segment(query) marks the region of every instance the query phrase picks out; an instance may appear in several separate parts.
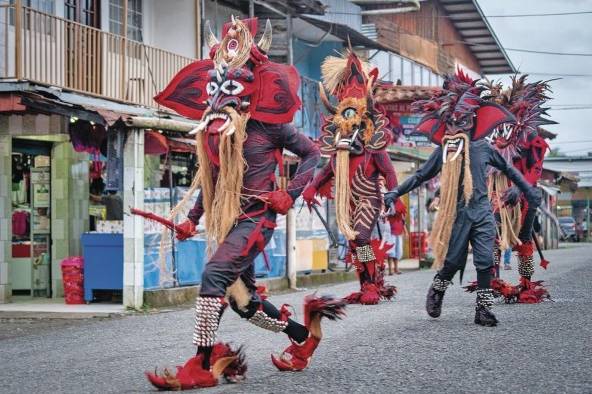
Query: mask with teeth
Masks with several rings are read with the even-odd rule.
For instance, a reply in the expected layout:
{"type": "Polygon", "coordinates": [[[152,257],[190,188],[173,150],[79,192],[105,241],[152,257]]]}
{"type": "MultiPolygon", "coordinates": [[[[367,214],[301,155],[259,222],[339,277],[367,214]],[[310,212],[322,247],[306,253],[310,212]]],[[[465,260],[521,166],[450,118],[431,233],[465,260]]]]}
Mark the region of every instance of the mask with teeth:
{"type": "Polygon", "coordinates": [[[350,49],[343,57],[327,57],[322,65],[323,84],[320,85],[320,97],[329,115],[323,117],[323,123],[321,141],[321,151],[326,154],[333,154],[337,151],[346,151],[353,154],[359,155],[367,149],[374,150],[383,148],[388,142],[388,134],[386,130],[387,120],[385,116],[375,109],[372,94],[372,87],[377,77],[377,69],[370,70],[369,65],[358,58],[350,49]],[[333,105],[327,96],[326,90],[338,101],[337,105],[333,105]]]}
{"type": "MultiPolygon", "coordinates": [[[[270,21],[266,23],[265,31],[257,44],[253,38],[257,32],[257,18],[242,20],[232,17],[232,21],[225,24],[222,30],[224,36],[219,42],[207,25],[207,41],[210,48],[210,59],[201,60],[191,63],[180,71],[163,91],[155,97],[155,101],[187,117],[204,121],[195,132],[207,130],[215,133],[214,126],[219,128],[225,124],[227,112],[235,112],[240,115],[248,114],[249,118],[265,123],[278,124],[290,123],[301,104],[298,94],[299,82],[299,74],[293,66],[270,62],[266,54],[270,47],[272,34],[270,21]],[[214,119],[215,125],[209,126],[214,119]]],[[[220,132],[226,129],[230,125],[226,125],[220,132]]]]}
{"type": "Polygon", "coordinates": [[[527,75],[512,77],[510,86],[504,89],[501,82],[487,81],[481,85],[485,90],[485,97],[490,101],[500,105],[513,114],[516,120],[513,124],[505,124],[498,126],[488,138],[490,142],[500,153],[504,158],[510,162],[520,156],[520,150],[526,147],[530,139],[537,134],[538,127],[557,123],[546,118],[548,108],[543,107],[544,103],[549,99],[548,95],[550,89],[547,81],[539,81],[532,83],[527,83],[527,75]]]}
{"type": "Polygon", "coordinates": [[[436,95],[428,100],[422,100],[414,103],[412,107],[415,112],[423,112],[424,116],[416,127],[417,131],[428,135],[433,142],[444,147],[443,161],[447,162],[449,154],[455,160],[463,156],[463,152],[469,148],[469,142],[481,139],[486,137],[499,127],[508,124],[513,124],[516,120],[511,113],[498,104],[484,100],[480,97],[484,88],[459,69],[456,75],[446,77],[442,90],[436,95]]]}

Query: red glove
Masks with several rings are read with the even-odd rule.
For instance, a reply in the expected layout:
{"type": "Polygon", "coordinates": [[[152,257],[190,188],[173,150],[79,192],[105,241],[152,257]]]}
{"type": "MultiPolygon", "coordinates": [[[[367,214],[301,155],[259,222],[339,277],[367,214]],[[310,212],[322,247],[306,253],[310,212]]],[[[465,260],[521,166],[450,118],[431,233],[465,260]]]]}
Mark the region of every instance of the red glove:
{"type": "Polygon", "coordinates": [[[263,197],[267,200],[269,204],[271,209],[278,213],[285,215],[292,206],[293,204],[293,200],[291,196],[287,192],[283,190],[277,190],[272,192],[266,193],[263,197]]]}
{"type": "Polygon", "coordinates": [[[175,226],[176,238],[181,241],[183,241],[194,236],[197,233],[195,224],[190,220],[188,219],[180,224],[175,226]]]}
{"type": "Polygon", "coordinates": [[[305,188],[305,189],[302,194],[302,197],[307,204],[310,210],[313,205],[320,205],[320,203],[315,197],[318,191],[317,190],[314,186],[310,185],[305,188]]]}

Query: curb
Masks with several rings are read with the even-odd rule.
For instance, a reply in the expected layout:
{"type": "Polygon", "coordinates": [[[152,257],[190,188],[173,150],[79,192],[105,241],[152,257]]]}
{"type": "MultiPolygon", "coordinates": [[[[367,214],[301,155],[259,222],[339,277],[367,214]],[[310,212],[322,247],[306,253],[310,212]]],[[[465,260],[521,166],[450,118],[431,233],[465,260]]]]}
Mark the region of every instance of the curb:
{"type": "Polygon", "coordinates": [[[9,319],[42,320],[49,319],[72,320],[77,320],[101,318],[111,318],[123,316],[129,313],[91,312],[42,312],[20,311],[0,311],[0,319],[9,319]]]}

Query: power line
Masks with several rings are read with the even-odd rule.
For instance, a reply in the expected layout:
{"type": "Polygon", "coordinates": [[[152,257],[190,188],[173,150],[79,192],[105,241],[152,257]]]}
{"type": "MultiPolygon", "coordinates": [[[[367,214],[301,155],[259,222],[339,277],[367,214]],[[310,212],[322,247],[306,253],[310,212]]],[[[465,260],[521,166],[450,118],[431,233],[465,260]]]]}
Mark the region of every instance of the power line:
{"type": "Polygon", "coordinates": [[[572,12],[550,13],[528,14],[521,14],[499,15],[485,15],[485,17],[490,18],[502,18],[525,17],[538,17],[555,16],[578,15],[588,14],[592,14],[592,11],[578,11],[576,12],[572,12]]]}
{"type": "Polygon", "coordinates": [[[587,104],[551,104],[550,107],[573,107],[588,106],[592,106],[592,102],[591,104],[585,103],[587,104]]]}
{"type": "Polygon", "coordinates": [[[573,140],[569,141],[554,141],[554,143],[563,145],[564,144],[582,143],[592,143],[592,140],[573,140]]]}
{"type": "MultiPolygon", "coordinates": [[[[562,52],[546,51],[542,51],[525,49],[509,48],[505,47],[504,49],[507,51],[520,52],[538,54],[554,55],[563,56],[578,56],[591,57],[592,53],[574,53],[562,52]]],[[[482,45],[480,44],[475,44],[478,45],[482,45]]]]}
{"type": "MultiPolygon", "coordinates": [[[[506,51],[521,52],[529,53],[550,55],[571,56],[577,56],[592,57],[592,53],[568,52],[546,51],[528,49],[520,48],[513,48],[503,47],[500,42],[500,46],[506,51]]],[[[440,43],[440,45],[446,46],[447,45],[462,44],[466,45],[470,47],[490,47],[492,44],[487,44],[477,43],[461,40],[454,40],[456,41],[440,43]]]]}
{"type": "Polygon", "coordinates": [[[521,71],[519,72],[523,74],[536,75],[546,76],[567,77],[592,77],[592,74],[565,74],[559,73],[539,72],[535,72],[521,71]]]}
{"type": "MultiPolygon", "coordinates": [[[[549,13],[527,14],[488,15],[484,15],[484,17],[489,18],[508,18],[531,17],[539,17],[556,16],[579,15],[592,14],[592,11],[579,11],[575,12],[549,13]]],[[[326,11],[325,14],[344,15],[349,15],[358,16],[361,14],[355,12],[333,11],[326,11]]],[[[414,15],[415,18],[429,18],[427,19],[436,18],[453,18],[449,15],[414,15]]],[[[462,19],[457,21],[462,22],[462,19]]]]}
{"type": "Polygon", "coordinates": [[[580,107],[575,107],[557,108],[550,108],[549,111],[553,111],[572,110],[588,110],[592,109],[592,106],[584,106],[580,107]]]}

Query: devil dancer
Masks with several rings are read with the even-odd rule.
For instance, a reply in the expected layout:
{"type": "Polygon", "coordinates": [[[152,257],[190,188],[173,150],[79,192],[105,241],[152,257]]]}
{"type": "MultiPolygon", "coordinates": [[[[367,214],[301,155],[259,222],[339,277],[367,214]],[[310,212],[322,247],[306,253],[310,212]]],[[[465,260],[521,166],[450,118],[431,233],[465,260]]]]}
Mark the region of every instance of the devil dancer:
{"type": "MultiPolygon", "coordinates": [[[[165,90],[156,97],[156,101],[186,116],[202,121],[195,131],[199,169],[188,196],[199,187],[201,192],[186,221],[178,226],[182,238],[195,233],[195,227],[203,214],[211,254],[203,272],[200,293],[196,300],[193,342],[198,352],[175,372],[146,373],[152,385],[162,389],[187,389],[217,385],[220,373],[233,380],[241,379],[245,371],[244,357],[225,345],[216,342],[219,321],[228,304],[237,313],[252,324],[270,331],[286,333],[292,343],[280,356],[271,356],[274,364],[280,371],[298,371],[307,367],[321,339],[320,321],[323,316],[334,320],[343,314],[344,303],[328,297],[306,297],[304,307],[305,325],[288,318],[290,314],[284,306],[279,310],[262,296],[255,285],[254,260],[272,236],[278,214],[286,214],[311,178],[319,159],[318,147],[288,124],[301,104],[297,95],[299,76],[294,67],[270,62],[266,55],[271,43],[271,24],[267,22],[266,30],[258,44],[253,41],[257,27],[257,19],[234,19],[223,26],[223,40],[219,42],[209,31],[210,59],[195,62],[180,71],[165,90]],[[274,175],[284,148],[298,155],[301,161],[292,180],[285,189],[277,189],[274,175]]],[[[184,201],[172,213],[177,214],[184,201]]]]}
{"type": "MultiPolygon", "coordinates": [[[[495,168],[489,170],[489,195],[498,225],[497,237],[494,250],[494,261],[496,277],[492,282],[492,287],[497,295],[503,296],[506,302],[538,303],[550,296],[541,283],[531,281],[534,269],[532,228],[536,213],[536,208],[529,205],[526,199],[505,175],[495,168]],[[513,286],[499,278],[499,268],[501,251],[511,247],[517,252],[519,261],[518,270],[520,277],[520,285],[513,286]]],[[[494,148],[521,173],[530,185],[535,187],[542,174],[542,164],[548,146],[544,139],[537,134],[540,126],[557,123],[545,118],[547,109],[543,107],[548,98],[549,87],[547,83],[542,81],[527,84],[525,75],[513,77],[511,85],[506,89],[499,83],[489,82],[484,85],[488,99],[502,106],[512,113],[516,119],[516,123],[500,125],[489,138],[494,148]]],[[[541,265],[546,269],[546,261],[542,260],[541,265]]],[[[470,291],[474,289],[474,285],[466,288],[470,291]]]]}
{"type": "Polygon", "coordinates": [[[491,310],[494,298],[490,285],[493,265],[493,250],[496,233],[496,225],[487,193],[487,165],[493,166],[506,175],[522,191],[531,206],[536,207],[540,202],[540,191],[530,186],[523,176],[483,139],[501,124],[515,121],[513,115],[501,106],[480,99],[482,88],[460,71],[454,76],[446,78],[441,92],[429,100],[416,102],[413,106],[415,110],[426,114],[417,126],[417,130],[428,135],[438,146],[422,167],[395,190],[385,195],[385,203],[390,204],[396,198],[409,192],[441,172],[440,209],[431,234],[431,244],[434,251],[435,265],[439,270],[435,276],[427,294],[426,311],[433,318],[440,317],[442,303],[445,292],[457,270],[464,271],[470,241],[473,251],[473,259],[477,272],[477,290],[475,323],[484,326],[495,326],[499,322],[491,310]]]}
{"type": "Polygon", "coordinates": [[[330,162],[322,169],[303,193],[303,198],[310,204],[318,203],[315,196],[320,195],[331,198],[332,181],[335,180],[335,199],[337,226],[351,245],[348,257],[356,267],[360,282],[361,289],[346,298],[349,303],[376,304],[383,298],[391,299],[397,291],[395,287],[384,284],[384,261],[388,247],[380,246],[380,240],[371,241],[372,230],[376,223],[382,207],[381,178],[389,190],[397,185],[396,176],[386,149],[390,140],[386,118],[374,108],[372,88],[377,78],[378,70],[363,62],[350,50],[344,57],[328,57],[322,65],[323,83],[320,87],[321,98],[330,114],[323,119],[321,143],[321,153],[330,156],[330,162]],[[336,107],[330,103],[325,93],[325,88],[340,101],[336,107]]]}

